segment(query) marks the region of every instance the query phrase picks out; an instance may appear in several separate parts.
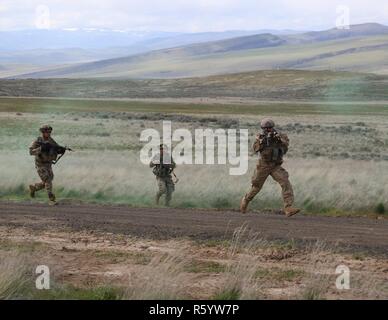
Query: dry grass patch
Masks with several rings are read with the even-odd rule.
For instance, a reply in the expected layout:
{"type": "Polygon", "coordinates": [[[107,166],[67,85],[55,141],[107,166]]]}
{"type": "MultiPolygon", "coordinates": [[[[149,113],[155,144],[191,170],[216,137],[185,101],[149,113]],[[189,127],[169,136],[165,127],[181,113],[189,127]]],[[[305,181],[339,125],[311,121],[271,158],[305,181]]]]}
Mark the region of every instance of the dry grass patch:
{"type": "Polygon", "coordinates": [[[12,299],[17,298],[19,294],[25,286],[28,280],[26,258],[17,253],[13,252],[0,252],[0,300],[12,299]]]}

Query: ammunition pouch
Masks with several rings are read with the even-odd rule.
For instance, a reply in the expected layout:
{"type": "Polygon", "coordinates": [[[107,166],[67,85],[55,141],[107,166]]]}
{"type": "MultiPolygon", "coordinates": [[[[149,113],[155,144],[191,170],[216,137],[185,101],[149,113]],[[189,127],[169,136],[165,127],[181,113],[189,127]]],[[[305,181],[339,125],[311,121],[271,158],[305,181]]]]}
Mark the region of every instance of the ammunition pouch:
{"type": "Polygon", "coordinates": [[[173,169],[171,166],[167,165],[159,165],[161,164],[157,165],[153,168],[153,172],[155,176],[160,177],[166,177],[170,176],[173,170],[173,169]]]}
{"type": "Polygon", "coordinates": [[[272,151],[272,161],[277,162],[282,161],[284,155],[284,151],[283,148],[273,148],[272,151]]]}
{"type": "Polygon", "coordinates": [[[283,162],[283,157],[285,153],[285,149],[279,146],[271,146],[273,147],[268,147],[263,149],[260,153],[260,157],[264,162],[271,163],[277,163],[279,164],[283,162]]]}

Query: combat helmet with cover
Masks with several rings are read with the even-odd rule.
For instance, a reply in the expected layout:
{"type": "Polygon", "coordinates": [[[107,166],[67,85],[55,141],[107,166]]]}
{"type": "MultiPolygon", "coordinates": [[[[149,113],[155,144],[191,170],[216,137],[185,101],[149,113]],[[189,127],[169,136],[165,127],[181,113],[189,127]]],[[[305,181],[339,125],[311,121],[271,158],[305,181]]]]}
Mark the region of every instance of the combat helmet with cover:
{"type": "Polygon", "coordinates": [[[269,118],[266,118],[262,120],[260,125],[261,125],[262,130],[263,129],[270,128],[274,128],[275,126],[275,124],[273,120],[269,118]]]}
{"type": "Polygon", "coordinates": [[[50,134],[53,130],[53,128],[49,125],[42,125],[39,129],[39,130],[41,133],[45,132],[50,132],[50,134]]]}

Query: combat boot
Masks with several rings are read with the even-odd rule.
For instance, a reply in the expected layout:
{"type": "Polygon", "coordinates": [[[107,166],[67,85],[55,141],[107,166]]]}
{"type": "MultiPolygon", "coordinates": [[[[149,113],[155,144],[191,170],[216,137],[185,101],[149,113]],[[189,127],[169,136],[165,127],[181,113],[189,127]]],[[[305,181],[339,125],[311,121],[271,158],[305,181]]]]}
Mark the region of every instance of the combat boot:
{"type": "Polygon", "coordinates": [[[36,189],[34,185],[30,185],[29,188],[30,197],[33,198],[35,198],[36,189]]]}
{"type": "Polygon", "coordinates": [[[54,194],[50,193],[49,196],[49,205],[55,206],[56,204],[57,206],[56,198],[54,194]]]}
{"type": "Polygon", "coordinates": [[[165,205],[166,207],[170,207],[170,205],[172,198],[172,194],[168,193],[166,195],[165,201],[165,205]]]}
{"type": "Polygon", "coordinates": [[[240,211],[243,215],[244,214],[246,213],[248,208],[249,202],[246,198],[245,196],[244,196],[241,201],[240,206],[240,211]]]}
{"type": "Polygon", "coordinates": [[[284,211],[287,217],[291,217],[295,215],[301,211],[299,208],[287,207],[284,211]]]}

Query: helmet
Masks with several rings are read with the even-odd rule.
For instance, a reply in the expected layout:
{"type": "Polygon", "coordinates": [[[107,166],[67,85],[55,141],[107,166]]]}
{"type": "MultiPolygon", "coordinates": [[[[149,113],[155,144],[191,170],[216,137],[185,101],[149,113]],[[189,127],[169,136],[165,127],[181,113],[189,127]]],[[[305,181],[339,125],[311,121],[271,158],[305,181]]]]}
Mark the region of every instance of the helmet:
{"type": "Polygon", "coordinates": [[[268,118],[266,118],[261,121],[261,127],[262,129],[269,128],[274,128],[275,126],[275,124],[273,120],[268,118]]]}
{"type": "Polygon", "coordinates": [[[47,132],[47,131],[51,133],[53,129],[52,128],[52,127],[48,125],[44,125],[40,127],[39,130],[39,131],[43,133],[43,132],[47,132]]]}

